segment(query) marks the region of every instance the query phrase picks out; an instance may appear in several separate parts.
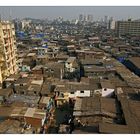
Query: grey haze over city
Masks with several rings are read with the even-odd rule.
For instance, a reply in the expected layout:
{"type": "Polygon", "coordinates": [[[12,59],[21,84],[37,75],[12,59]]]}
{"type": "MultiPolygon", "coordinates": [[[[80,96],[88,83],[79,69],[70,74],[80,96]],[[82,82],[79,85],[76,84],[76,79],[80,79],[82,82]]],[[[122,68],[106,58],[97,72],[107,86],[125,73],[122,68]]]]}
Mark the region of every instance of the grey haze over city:
{"type": "Polygon", "coordinates": [[[67,20],[68,19],[74,19],[78,18],[79,14],[83,14],[87,15],[88,14],[92,14],[94,18],[94,20],[99,20],[105,16],[105,15],[114,17],[114,19],[119,20],[125,19],[123,20],[125,20],[129,18],[135,19],[139,19],[140,7],[138,6],[36,6],[4,6],[2,7],[1,5],[0,10],[1,18],[5,20],[9,19],[9,17],[14,18],[23,18],[28,17],[32,18],[41,19],[45,18],[52,19],[56,18],[60,16],[67,20]]]}

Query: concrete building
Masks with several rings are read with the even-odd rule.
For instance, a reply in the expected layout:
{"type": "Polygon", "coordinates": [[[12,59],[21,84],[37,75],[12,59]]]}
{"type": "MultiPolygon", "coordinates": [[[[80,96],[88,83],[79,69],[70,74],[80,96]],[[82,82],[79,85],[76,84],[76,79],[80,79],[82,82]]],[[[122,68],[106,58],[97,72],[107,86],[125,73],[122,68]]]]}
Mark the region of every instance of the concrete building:
{"type": "Polygon", "coordinates": [[[43,30],[43,28],[40,24],[36,26],[35,29],[38,30],[43,30]]]}
{"type": "Polygon", "coordinates": [[[6,22],[0,22],[0,57],[1,61],[0,62],[1,62],[0,75],[0,82],[1,84],[3,80],[8,76],[12,74],[15,74],[17,71],[16,52],[17,51],[16,48],[15,31],[14,24],[11,23],[7,21],[8,22],[4,21],[6,22]]]}
{"type": "Polygon", "coordinates": [[[40,56],[45,56],[47,53],[47,48],[43,47],[39,47],[38,49],[37,47],[37,55],[40,56]]]}
{"type": "Polygon", "coordinates": [[[80,14],[79,16],[79,20],[80,22],[84,20],[84,15],[80,14]]]}
{"type": "Polygon", "coordinates": [[[104,16],[104,24],[106,28],[108,28],[108,24],[109,22],[108,18],[110,18],[108,16],[104,16]]]}
{"type": "Polygon", "coordinates": [[[62,63],[47,63],[44,67],[43,69],[44,71],[45,76],[47,77],[51,77],[61,79],[64,77],[64,64],[62,63]]]}
{"type": "Polygon", "coordinates": [[[89,15],[91,14],[87,15],[87,22],[92,22],[93,20],[93,15],[89,15]]]}
{"type": "Polygon", "coordinates": [[[30,27],[31,21],[29,20],[23,20],[22,22],[21,20],[22,28],[23,29],[30,27]]]}
{"type": "Polygon", "coordinates": [[[115,30],[115,25],[116,23],[114,19],[113,18],[112,16],[109,21],[109,27],[108,28],[112,30],[115,30]]]}
{"type": "Polygon", "coordinates": [[[104,22],[107,23],[108,21],[108,16],[104,16],[104,22]]]}
{"type": "MultiPolygon", "coordinates": [[[[3,58],[2,54],[0,54],[0,84],[2,83],[2,71],[6,70],[4,67],[4,70],[2,70],[4,62],[4,58],[3,58]]],[[[1,51],[0,49],[0,53],[1,53],[1,51]]]]}
{"type": "Polygon", "coordinates": [[[130,20],[126,21],[118,21],[116,24],[116,31],[118,36],[124,35],[127,34],[131,35],[138,36],[140,35],[140,21],[133,21],[130,20]]]}
{"type": "Polygon", "coordinates": [[[76,57],[69,57],[65,63],[65,65],[66,71],[70,72],[74,72],[78,66],[76,59],[76,57]]]}

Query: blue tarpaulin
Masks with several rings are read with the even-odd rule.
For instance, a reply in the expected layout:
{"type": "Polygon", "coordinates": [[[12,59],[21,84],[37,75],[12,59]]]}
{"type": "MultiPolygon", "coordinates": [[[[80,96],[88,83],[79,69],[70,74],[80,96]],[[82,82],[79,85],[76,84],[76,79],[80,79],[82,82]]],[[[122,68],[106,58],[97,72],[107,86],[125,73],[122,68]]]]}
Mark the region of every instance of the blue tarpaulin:
{"type": "Polygon", "coordinates": [[[124,62],[125,58],[124,57],[121,57],[117,58],[119,62],[122,62],[120,63],[124,62]]]}
{"type": "Polygon", "coordinates": [[[26,33],[22,31],[18,31],[17,33],[17,37],[23,38],[27,36],[27,34],[26,33]]]}
{"type": "Polygon", "coordinates": [[[36,36],[35,37],[39,38],[43,38],[44,37],[44,33],[38,33],[34,35],[36,36]]]}

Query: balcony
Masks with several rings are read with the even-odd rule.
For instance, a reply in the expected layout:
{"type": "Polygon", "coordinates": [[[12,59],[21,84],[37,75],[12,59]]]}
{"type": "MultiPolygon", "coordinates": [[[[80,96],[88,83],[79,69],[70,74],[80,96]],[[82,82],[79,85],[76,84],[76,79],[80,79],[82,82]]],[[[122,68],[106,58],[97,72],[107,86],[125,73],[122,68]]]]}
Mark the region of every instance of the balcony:
{"type": "Polygon", "coordinates": [[[7,54],[7,55],[11,53],[9,49],[6,49],[5,53],[7,54]]]}
{"type": "Polygon", "coordinates": [[[6,43],[5,42],[4,46],[8,46],[10,44],[6,43]]]}
{"type": "Polygon", "coordinates": [[[5,25],[3,25],[2,28],[4,31],[7,30],[7,26],[5,25]]]}
{"type": "Polygon", "coordinates": [[[6,59],[7,62],[10,62],[11,60],[10,56],[9,58],[8,56],[6,59]]]}
{"type": "Polygon", "coordinates": [[[15,35],[15,31],[12,30],[12,35],[14,36],[15,35]]]}
{"type": "Polygon", "coordinates": [[[3,35],[4,38],[8,38],[9,37],[7,33],[3,35]]]}
{"type": "Polygon", "coordinates": [[[0,67],[4,66],[3,65],[4,59],[1,55],[0,57],[0,67]]]}

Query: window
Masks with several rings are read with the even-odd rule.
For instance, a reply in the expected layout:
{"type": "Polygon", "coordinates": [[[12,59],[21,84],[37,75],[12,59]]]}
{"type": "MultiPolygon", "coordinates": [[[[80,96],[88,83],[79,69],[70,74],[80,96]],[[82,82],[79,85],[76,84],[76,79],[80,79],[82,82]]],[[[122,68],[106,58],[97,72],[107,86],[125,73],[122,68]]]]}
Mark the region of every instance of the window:
{"type": "Polygon", "coordinates": [[[24,91],[19,92],[22,94],[24,94],[24,91]]]}
{"type": "Polygon", "coordinates": [[[60,97],[64,97],[64,94],[62,93],[61,92],[60,97]]]}
{"type": "Polygon", "coordinates": [[[71,92],[71,94],[74,94],[74,92],[71,92]]]}
{"type": "Polygon", "coordinates": [[[50,72],[54,73],[53,72],[55,71],[51,69],[50,68],[50,72]]]}
{"type": "Polygon", "coordinates": [[[82,93],[84,93],[84,91],[79,91],[82,93]]]}
{"type": "Polygon", "coordinates": [[[104,91],[107,91],[106,87],[105,89],[104,87],[104,91]]]}
{"type": "Polygon", "coordinates": [[[34,91],[34,95],[35,94],[38,92],[34,91]]]}
{"type": "Polygon", "coordinates": [[[20,84],[20,86],[23,86],[23,84],[20,84]]]}

